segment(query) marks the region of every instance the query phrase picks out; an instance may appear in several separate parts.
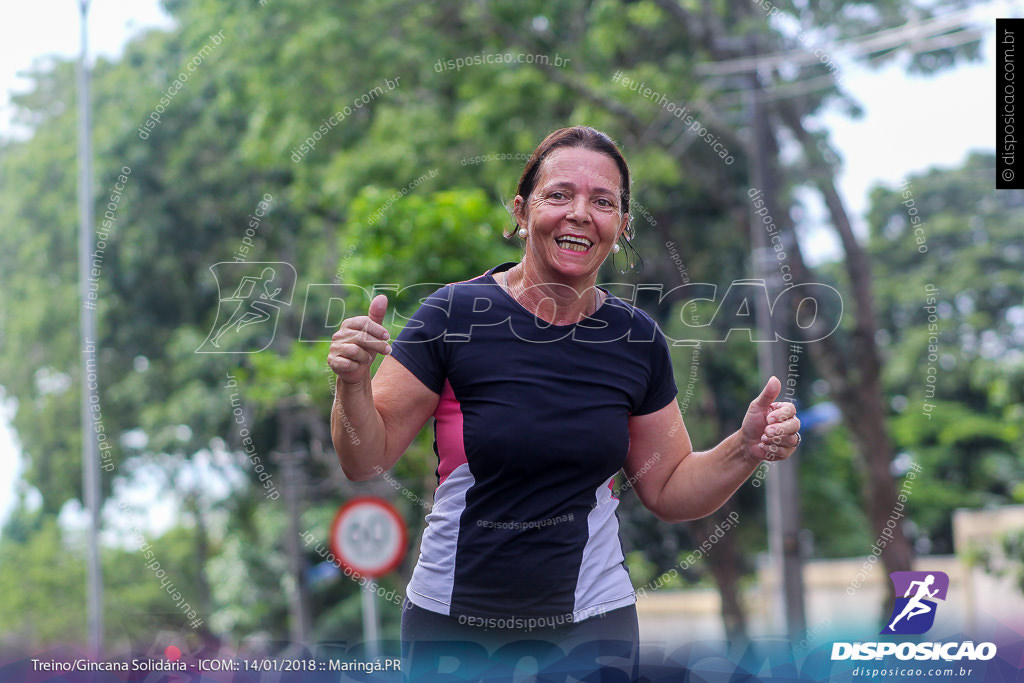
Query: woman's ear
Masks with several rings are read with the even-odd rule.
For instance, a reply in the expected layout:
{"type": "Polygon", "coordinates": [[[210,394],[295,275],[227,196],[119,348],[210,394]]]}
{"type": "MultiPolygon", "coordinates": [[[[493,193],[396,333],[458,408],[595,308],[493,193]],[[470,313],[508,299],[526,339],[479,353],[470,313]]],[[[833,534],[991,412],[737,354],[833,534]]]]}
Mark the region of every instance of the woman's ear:
{"type": "Polygon", "coordinates": [[[616,240],[617,241],[622,238],[624,234],[627,234],[630,226],[630,215],[628,212],[623,214],[620,226],[616,240]]]}
{"type": "Polygon", "coordinates": [[[526,218],[525,201],[521,195],[516,195],[513,201],[513,216],[520,228],[526,227],[526,218]]]}

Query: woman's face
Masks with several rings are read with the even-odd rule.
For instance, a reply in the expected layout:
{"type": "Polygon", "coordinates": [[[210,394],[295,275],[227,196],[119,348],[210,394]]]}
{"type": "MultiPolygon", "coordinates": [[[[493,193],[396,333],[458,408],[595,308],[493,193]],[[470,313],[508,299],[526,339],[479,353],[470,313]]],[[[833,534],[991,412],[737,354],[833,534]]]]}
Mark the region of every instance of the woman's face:
{"type": "Polygon", "coordinates": [[[552,151],[541,164],[533,190],[525,203],[521,195],[515,198],[514,206],[517,222],[528,231],[524,260],[531,259],[534,265],[558,280],[593,276],[627,226],[628,217],[620,203],[621,175],[615,161],[604,154],[589,149],[563,147],[552,151]]]}

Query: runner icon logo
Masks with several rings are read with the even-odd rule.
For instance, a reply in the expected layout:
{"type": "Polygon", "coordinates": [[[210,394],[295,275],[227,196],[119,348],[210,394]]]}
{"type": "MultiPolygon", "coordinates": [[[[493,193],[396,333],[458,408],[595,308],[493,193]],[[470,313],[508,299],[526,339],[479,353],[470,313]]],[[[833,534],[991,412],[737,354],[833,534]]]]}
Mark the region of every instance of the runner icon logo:
{"type": "Polygon", "coordinates": [[[943,571],[903,571],[890,574],[897,596],[894,608],[888,623],[880,633],[909,635],[923,634],[933,626],[937,605],[936,600],[946,600],[949,578],[943,571]]]}

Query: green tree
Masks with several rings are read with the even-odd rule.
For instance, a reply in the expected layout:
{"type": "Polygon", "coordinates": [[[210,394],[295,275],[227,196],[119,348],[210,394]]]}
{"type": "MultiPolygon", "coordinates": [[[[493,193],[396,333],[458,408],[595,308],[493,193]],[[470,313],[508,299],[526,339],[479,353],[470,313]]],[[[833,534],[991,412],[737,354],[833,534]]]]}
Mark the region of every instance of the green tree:
{"type": "Polygon", "coordinates": [[[921,550],[939,553],[953,553],[952,514],[957,507],[980,507],[1023,502],[1022,488],[1016,483],[1024,479],[1024,439],[1020,427],[1024,406],[1021,355],[1024,291],[1020,276],[1023,191],[991,191],[995,160],[992,155],[975,153],[959,169],[934,169],[908,179],[896,188],[875,187],[868,216],[881,320],[880,344],[887,358],[886,394],[892,396],[890,411],[896,446],[924,469],[911,501],[921,550]]]}

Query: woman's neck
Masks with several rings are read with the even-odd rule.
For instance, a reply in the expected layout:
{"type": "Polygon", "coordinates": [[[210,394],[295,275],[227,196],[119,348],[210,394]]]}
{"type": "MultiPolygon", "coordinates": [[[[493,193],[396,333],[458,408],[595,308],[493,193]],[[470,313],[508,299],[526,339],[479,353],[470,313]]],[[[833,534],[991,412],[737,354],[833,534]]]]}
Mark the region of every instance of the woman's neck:
{"type": "Polygon", "coordinates": [[[603,294],[595,287],[596,275],[571,282],[546,276],[542,274],[525,261],[505,271],[502,283],[510,295],[521,305],[539,318],[551,324],[562,325],[573,324],[593,314],[600,306],[603,300],[603,294]]]}

